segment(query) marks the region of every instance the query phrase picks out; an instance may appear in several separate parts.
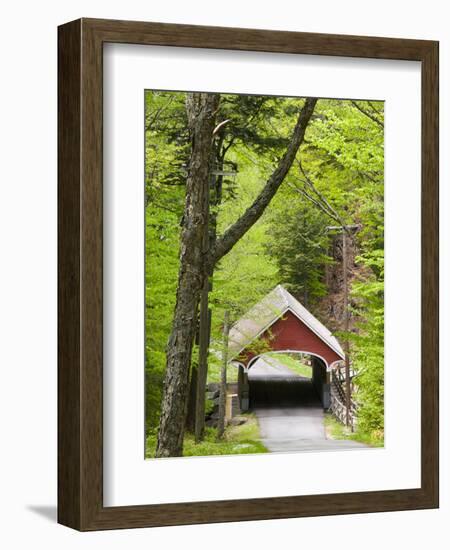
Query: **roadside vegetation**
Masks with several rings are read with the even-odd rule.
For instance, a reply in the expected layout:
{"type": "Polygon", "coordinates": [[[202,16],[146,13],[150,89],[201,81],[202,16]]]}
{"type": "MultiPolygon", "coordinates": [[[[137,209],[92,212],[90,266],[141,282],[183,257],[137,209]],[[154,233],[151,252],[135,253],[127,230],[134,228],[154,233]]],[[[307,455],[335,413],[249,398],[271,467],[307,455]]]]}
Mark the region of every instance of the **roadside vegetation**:
{"type": "MultiPolygon", "coordinates": [[[[256,454],[269,452],[260,440],[259,427],[255,416],[250,413],[239,415],[245,423],[238,425],[229,425],[226,429],[222,439],[217,439],[217,430],[206,426],[204,440],[196,444],[194,435],[188,432],[185,434],[183,452],[183,456],[233,455],[240,454],[256,454]]],[[[148,436],[146,442],[146,458],[152,458],[155,456],[157,440],[156,433],[148,436]]]]}
{"type": "Polygon", "coordinates": [[[360,429],[353,432],[347,427],[337,420],[330,412],[324,415],[324,421],[327,437],[328,439],[343,440],[351,440],[360,442],[373,447],[384,447],[384,431],[376,431],[366,432],[360,429]]]}

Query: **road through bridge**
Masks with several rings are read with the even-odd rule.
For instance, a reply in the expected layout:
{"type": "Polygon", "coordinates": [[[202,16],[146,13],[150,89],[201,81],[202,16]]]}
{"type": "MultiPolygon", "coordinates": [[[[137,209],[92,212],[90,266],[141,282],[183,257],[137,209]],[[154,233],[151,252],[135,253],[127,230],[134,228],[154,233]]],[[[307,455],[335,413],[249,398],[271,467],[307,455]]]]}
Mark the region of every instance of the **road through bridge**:
{"type": "Polygon", "coordinates": [[[262,441],[269,451],[274,452],[313,451],[333,451],[340,450],[361,449],[367,447],[361,443],[349,440],[333,440],[327,438],[324,422],[324,409],[311,379],[298,375],[279,362],[272,355],[269,359],[262,357],[255,362],[249,373],[250,410],[257,416],[262,441]]]}

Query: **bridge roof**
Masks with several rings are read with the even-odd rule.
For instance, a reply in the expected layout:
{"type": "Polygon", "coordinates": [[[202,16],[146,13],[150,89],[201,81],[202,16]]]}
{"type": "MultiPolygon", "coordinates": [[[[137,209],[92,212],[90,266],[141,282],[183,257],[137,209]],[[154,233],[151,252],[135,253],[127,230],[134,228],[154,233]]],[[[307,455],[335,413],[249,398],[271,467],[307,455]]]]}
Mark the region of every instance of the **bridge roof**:
{"type": "Polygon", "coordinates": [[[260,336],[275,322],[289,311],[290,311],[335,352],[344,359],[344,353],[338,341],[326,327],[315,317],[281,285],[278,285],[258,303],[254,306],[240,319],[234,324],[229,333],[229,341],[230,359],[232,359],[240,354],[249,344],[260,336]]]}

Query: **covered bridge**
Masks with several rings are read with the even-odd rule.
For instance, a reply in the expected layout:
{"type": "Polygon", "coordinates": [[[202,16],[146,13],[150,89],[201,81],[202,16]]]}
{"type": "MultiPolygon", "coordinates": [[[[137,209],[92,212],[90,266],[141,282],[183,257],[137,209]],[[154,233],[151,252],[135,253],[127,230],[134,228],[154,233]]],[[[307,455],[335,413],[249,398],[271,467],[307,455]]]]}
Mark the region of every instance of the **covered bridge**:
{"type": "Polygon", "coordinates": [[[338,341],[327,328],[282,286],[278,285],[231,327],[229,338],[229,358],[239,368],[238,383],[238,393],[241,410],[248,410],[249,403],[248,371],[260,356],[268,352],[302,353],[312,356],[312,379],[324,407],[328,409],[330,401],[330,370],[344,359],[345,355],[338,341]]]}

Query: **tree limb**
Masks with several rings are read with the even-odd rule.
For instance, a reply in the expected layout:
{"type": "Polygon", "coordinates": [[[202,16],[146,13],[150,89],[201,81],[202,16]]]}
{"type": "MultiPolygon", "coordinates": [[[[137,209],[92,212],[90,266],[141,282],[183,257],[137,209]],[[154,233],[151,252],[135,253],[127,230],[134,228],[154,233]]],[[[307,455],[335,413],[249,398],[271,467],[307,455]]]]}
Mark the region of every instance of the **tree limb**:
{"type": "Polygon", "coordinates": [[[156,123],[159,117],[162,113],[165,110],[169,107],[172,102],[174,98],[173,94],[172,96],[170,96],[165,104],[159,107],[153,115],[153,117],[147,122],[146,129],[147,131],[152,130],[153,125],[156,123]]]}
{"type": "Polygon", "coordinates": [[[225,125],[229,122],[230,122],[230,119],[226,119],[218,124],[213,131],[213,136],[225,125]]]}
{"type": "Polygon", "coordinates": [[[337,223],[347,234],[353,243],[355,243],[354,236],[351,230],[355,228],[354,227],[347,225],[343,219],[337,211],[329,202],[324,195],[320,192],[315,184],[308,175],[304,169],[300,160],[296,160],[301,172],[304,177],[304,180],[298,180],[305,186],[303,189],[294,184],[290,183],[288,185],[294,190],[311,202],[337,223]],[[315,195],[316,196],[311,195],[305,188],[305,187],[315,195]]]}
{"type": "Polygon", "coordinates": [[[235,223],[225,231],[225,232],[216,242],[210,252],[208,265],[211,270],[217,262],[232,249],[235,244],[239,241],[261,216],[271,201],[290,169],[300,146],[303,141],[306,129],[312,115],[318,98],[308,98],[300,112],[296,125],[289,144],[285,152],[278,165],[253,203],[235,223]]]}
{"type": "Polygon", "coordinates": [[[384,123],[381,121],[374,115],[360,106],[356,101],[351,101],[352,105],[359,111],[378,125],[382,128],[384,128],[384,123]]]}
{"type": "Polygon", "coordinates": [[[311,191],[315,194],[319,201],[325,205],[329,212],[330,217],[334,218],[338,223],[344,227],[345,223],[339,214],[331,205],[324,195],[319,191],[317,187],[305,171],[300,161],[298,161],[299,167],[306,181],[307,185],[311,191]]]}
{"type": "Polygon", "coordinates": [[[310,202],[313,204],[329,217],[335,221],[339,223],[338,219],[334,217],[330,211],[328,211],[324,205],[304,190],[298,187],[294,184],[290,182],[287,183],[291,189],[300,194],[310,202]]]}

